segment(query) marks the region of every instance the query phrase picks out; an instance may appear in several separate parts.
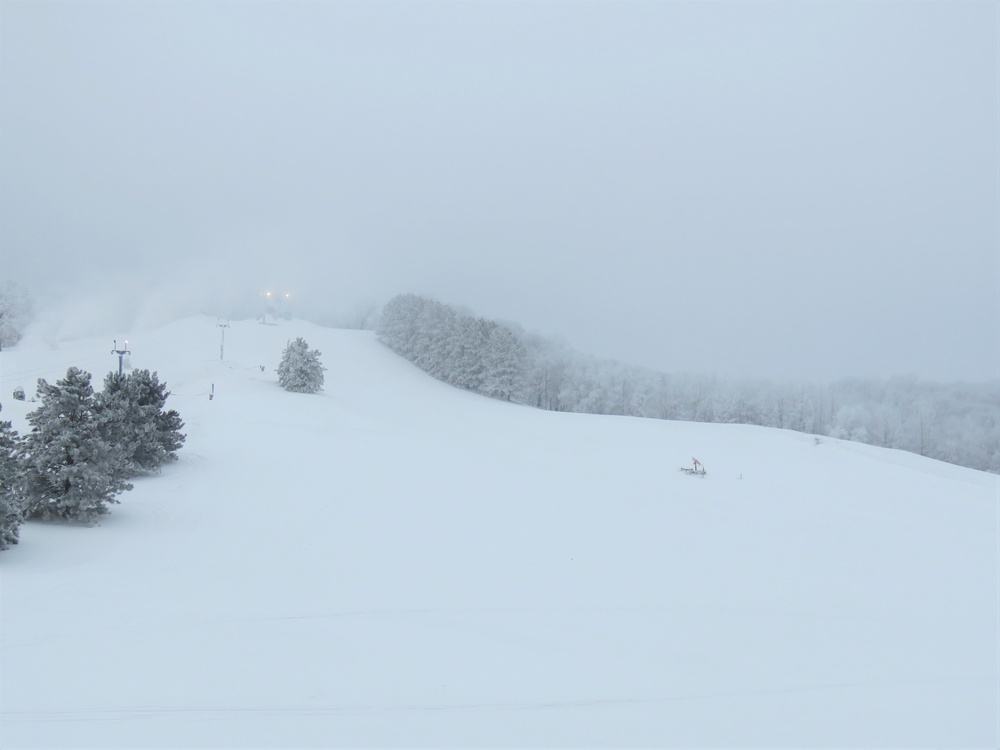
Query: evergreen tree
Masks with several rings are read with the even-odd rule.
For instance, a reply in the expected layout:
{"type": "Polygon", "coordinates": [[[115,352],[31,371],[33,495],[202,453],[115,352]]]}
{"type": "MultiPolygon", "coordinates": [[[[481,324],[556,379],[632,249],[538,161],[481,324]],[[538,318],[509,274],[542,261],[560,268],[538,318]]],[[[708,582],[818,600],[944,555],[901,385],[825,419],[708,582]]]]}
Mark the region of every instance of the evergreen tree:
{"type": "Polygon", "coordinates": [[[135,370],[123,376],[113,371],[105,377],[104,389],[97,397],[101,434],[107,442],[117,445],[123,453],[122,469],[127,477],[146,471],[154,471],[170,460],[176,460],[176,452],[182,445],[186,436],[180,433],[183,423],[175,410],[164,412],[164,405],[169,394],[164,383],[159,382],[157,374],[145,370],[135,370]]]}
{"type": "Polygon", "coordinates": [[[19,536],[19,527],[24,517],[24,473],[20,453],[21,440],[9,421],[1,421],[0,426],[0,550],[6,549],[13,544],[17,544],[19,536]]]}
{"type": "Polygon", "coordinates": [[[311,350],[305,341],[300,337],[288,343],[284,351],[278,369],[279,383],[284,389],[295,392],[312,393],[321,390],[324,383],[324,369],[319,359],[322,353],[317,350],[311,350]]]}
{"type": "Polygon", "coordinates": [[[460,313],[440,302],[406,293],[390,300],[383,309],[378,336],[383,343],[434,377],[463,389],[505,400],[521,400],[525,391],[525,372],[528,364],[526,348],[516,333],[509,328],[494,321],[460,313]]]}
{"type": "Polygon", "coordinates": [[[180,433],[180,429],[185,425],[177,410],[172,410],[160,411],[156,419],[156,436],[165,461],[177,460],[176,452],[183,444],[186,438],[185,434],[180,433]]]}
{"type": "Polygon", "coordinates": [[[489,334],[489,325],[486,320],[463,315],[459,322],[451,365],[452,374],[450,382],[458,387],[479,393],[484,382],[485,370],[484,355],[489,334]]]}
{"type": "Polygon", "coordinates": [[[415,341],[418,334],[416,323],[420,316],[422,310],[430,301],[413,294],[403,294],[395,297],[383,307],[377,335],[380,340],[394,351],[412,362],[417,355],[415,341]]]}
{"type": "Polygon", "coordinates": [[[491,324],[483,355],[484,365],[484,380],[480,391],[488,396],[508,401],[519,398],[523,389],[525,364],[527,356],[525,347],[512,331],[504,326],[491,324]]]}
{"type": "Polygon", "coordinates": [[[89,374],[75,367],[68,370],[65,378],[52,385],[41,379],[37,382],[41,405],[27,416],[33,432],[26,436],[23,453],[26,464],[25,486],[28,514],[45,519],[59,518],[73,521],[92,522],[101,514],[108,512],[108,504],[117,503],[117,495],[133,487],[124,481],[123,456],[120,448],[102,437],[97,404],[89,374]]]}

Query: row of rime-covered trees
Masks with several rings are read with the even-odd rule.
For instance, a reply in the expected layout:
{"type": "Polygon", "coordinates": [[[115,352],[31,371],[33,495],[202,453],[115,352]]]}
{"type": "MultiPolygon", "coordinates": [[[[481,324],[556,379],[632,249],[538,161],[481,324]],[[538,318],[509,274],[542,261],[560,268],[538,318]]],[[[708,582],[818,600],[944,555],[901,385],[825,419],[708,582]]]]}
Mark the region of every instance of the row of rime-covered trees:
{"type": "Polygon", "coordinates": [[[635,416],[676,420],[748,424],[796,430],[904,450],[982,470],[1000,473],[1000,384],[938,384],[905,377],[886,380],[843,380],[827,385],[729,379],[712,376],[662,373],[581,354],[550,338],[527,334],[520,329],[460,314],[439,302],[412,295],[401,295],[386,305],[378,333],[381,341],[439,379],[481,393],[555,411],[635,416]]]}
{"type": "Polygon", "coordinates": [[[972,468],[1000,473],[1000,384],[940,384],[910,378],[841,380],[827,385],[732,379],[702,375],[661,373],[577,354],[553,343],[530,337],[525,403],[553,410],[634,416],[691,421],[748,424],[787,429],[901,449],[972,468]]]}
{"type": "Polygon", "coordinates": [[[26,416],[32,430],[24,436],[18,435],[8,420],[0,424],[0,550],[17,542],[20,522],[27,518],[54,519],[91,523],[117,501],[117,496],[133,487],[127,479],[159,469],[166,461],[173,460],[184,441],[183,423],[177,411],[163,408],[169,393],[155,374],[143,369],[123,375],[108,373],[102,391],[96,394],[91,384],[91,374],[71,367],[64,378],[51,385],[43,379],[38,380],[39,406],[26,416]]]}
{"type": "Polygon", "coordinates": [[[442,303],[412,294],[396,296],[383,308],[378,331],[378,338],[393,350],[436,378],[461,388],[502,400],[521,400],[527,353],[523,344],[510,328],[489,320],[462,314],[442,303]]]}

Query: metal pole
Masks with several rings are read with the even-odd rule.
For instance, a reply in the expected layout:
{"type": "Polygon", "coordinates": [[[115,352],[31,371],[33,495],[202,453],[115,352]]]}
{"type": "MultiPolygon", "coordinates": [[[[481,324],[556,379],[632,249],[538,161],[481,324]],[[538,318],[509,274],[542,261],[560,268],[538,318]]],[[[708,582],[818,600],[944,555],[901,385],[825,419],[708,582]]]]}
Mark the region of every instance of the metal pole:
{"type": "Polygon", "coordinates": [[[132,353],[128,349],[128,343],[125,339],[125,348],[121,349],[117,348],[117,342],[118,341],[114,340],[114,346],[112,353],[118,354],[119,360],[119,376],[121,377],[123,373],[123,355],[132,353]]]}
{"type": "Polygon", "coordinates": [[[220,361],[222,361],[224,356],[224,334],[225,328],[229,327],[228,321],[226,324],[218,323],[216,327],[220,327],[221,331],[220,356],[220,361]]]}

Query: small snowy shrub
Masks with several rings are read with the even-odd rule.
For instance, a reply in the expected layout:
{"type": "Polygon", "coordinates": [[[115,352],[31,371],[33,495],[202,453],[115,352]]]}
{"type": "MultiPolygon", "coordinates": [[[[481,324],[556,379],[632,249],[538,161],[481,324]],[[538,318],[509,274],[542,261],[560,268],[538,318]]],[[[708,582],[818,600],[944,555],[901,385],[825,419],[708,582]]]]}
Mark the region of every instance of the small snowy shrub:
{"type": "Polygon", "coordinates": [[[324,383],[324,368],[320,362],[319,358],[322,353],[317,350],[311,350],[305,341],[300,337],[288,343],[284,351],[278,368],[279,384],[284,389],[295,392],[312,393],[321,390],[324,383]]]}

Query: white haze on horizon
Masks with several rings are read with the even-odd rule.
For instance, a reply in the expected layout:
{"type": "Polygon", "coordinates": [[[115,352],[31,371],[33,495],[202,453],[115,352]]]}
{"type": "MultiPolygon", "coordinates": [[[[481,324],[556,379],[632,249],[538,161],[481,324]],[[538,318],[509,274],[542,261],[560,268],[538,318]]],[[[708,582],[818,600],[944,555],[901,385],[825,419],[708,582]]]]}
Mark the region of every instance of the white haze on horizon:
{"type": "Polygon", "coordinates": [[[1000,6],[992,2],[751,2],[741,3],[498,2],[260,3],[256,2],[58,3],[0,2],[0,276],[24,284],[37,300],[35,330],[49,339],[108,334],[195,314],[253,318],[262,311],[260,291],[292,294],[289,312],[327,325],[353,324],[400,292],[421,294],[566,341],[580,351],[660,370],[796,381],[905,375],[940,381],[1000,380],[1000,6]]]}

